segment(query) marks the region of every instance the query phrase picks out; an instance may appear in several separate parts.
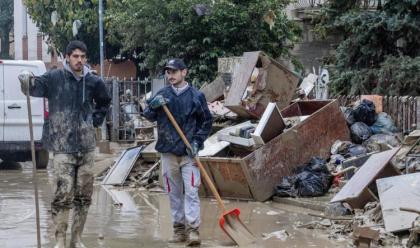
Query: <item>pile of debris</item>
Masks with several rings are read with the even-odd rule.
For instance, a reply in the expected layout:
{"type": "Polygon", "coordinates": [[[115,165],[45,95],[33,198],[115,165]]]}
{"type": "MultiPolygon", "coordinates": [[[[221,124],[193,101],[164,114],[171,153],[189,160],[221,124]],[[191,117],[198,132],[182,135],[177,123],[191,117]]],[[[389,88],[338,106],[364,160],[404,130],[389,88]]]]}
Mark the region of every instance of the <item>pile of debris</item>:
{"type": "MultiPolygon", "coordinates": [[[[300,226],[310,228],[327,228],[331,230],[331,239],[351,234],[357,245],[361,246],[372,243],[387,245],[401,241],[392,233],[411,230],[407,245],[415,244],[418,240],[417,214],[403,210],[417,211],[420,205],[420,175],[419,170],[420,132],[415,131],[404,138],[397,134],[397,129],[392,119],[371,101],[366,99],[342,108],[337,100],[309,100],[308,97],[318,78],[313,74],[308,75],[297,88],[301,78],[286,67],[262,52],[245,52],[229,76],[223,71],[214,81],[200,89],[205,95],[211,112],[215,120],[212,135],[204,142],[204,149],[199,152],[200,160],[223,198],[229,198],[265,201],[275,195],[283,197],[314,197],[328,193],[335,194],[328,207],[323,221],[300,226]]],[[[154,149],[156,141],[146,145],[133,147],[125,151],[103,179],[104,184],[152,188],[159,185],[159,155],[154,149]]],[[[211,191],[204,183],[199,192],[201,196],[212,196],[211,191]]]]}
{"type": "Polygon", "coordinates": [[[137,147],[132,147],[123,151],[120,156],[111,167],[101,173],[97,178],[101,180],[103,185],[126,186],[134,188],[135,187],[142,187],[149,190],[152,189],[155,191],[162,191],[159,182],[159,169],[160,161],[155,162],[145,159],[139,155],[146,146],[135,146],[137,147]]]}
{"type": "Polygon", "coordinates": [[[330,170],[335,171],[338,167],[343,173],[332,173],[335,177],[334,181],[338,182],[333,192],[337,192],[331,200],[325,211],[325,216],[321,216],[324,220],[306,224],[300,227],[329,229],[330,238],[341,240],[346,237],[352,237],[357,247],[368,247],[372,244],[387,246],[401,245],[405,247],[413,247],[420,244],[420,166],[420,158],[419,154],[420,148],[420,131],[416,130],[406,136],[400,147],[399,143],[395,149],[387,146],[376,146],[386,150],[374,151],[369,153],[359,152],[363,149],[370,150],[366,147],[358,148],[348,142],[336,142],[332,148],[332,153],[339,154],[341,158],[334,157],[340,162],[330,161],[330,170]],[[344,156],[350,154],[350,158],[346,160],[344,156]],[[345,161],[339,161],[342,157],[345,161]]]}

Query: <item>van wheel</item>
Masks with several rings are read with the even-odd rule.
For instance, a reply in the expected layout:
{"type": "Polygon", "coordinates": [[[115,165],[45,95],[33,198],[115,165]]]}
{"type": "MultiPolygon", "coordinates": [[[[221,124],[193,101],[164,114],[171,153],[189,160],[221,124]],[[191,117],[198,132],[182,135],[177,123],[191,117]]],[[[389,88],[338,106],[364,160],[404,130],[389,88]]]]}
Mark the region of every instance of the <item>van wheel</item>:
{"type": "Polygon", "coordinates": [[[38,150],[40,151],[36,151],[35,156],[36,161],[37,169],[45,169],[47,167],[49,160],[49,155],[48,151],[44,150],[38,150]]]}

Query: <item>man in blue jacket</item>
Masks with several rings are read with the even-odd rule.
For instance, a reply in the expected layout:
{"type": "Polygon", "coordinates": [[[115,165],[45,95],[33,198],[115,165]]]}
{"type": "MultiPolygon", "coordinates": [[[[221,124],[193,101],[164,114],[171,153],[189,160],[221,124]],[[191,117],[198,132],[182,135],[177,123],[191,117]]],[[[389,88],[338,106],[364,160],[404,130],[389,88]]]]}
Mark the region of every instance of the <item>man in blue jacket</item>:
{"type": "Polygon", "coordinates": [[[201,244],[198,231],[200,223],[200,202],[198,194],[198,190],[200,185],[200,172],[193,159],[197,154],[199,150],[203,148],[203,143],[210,133],[212,125],[212,117],[209,111],[204,94],[191,86],[185,81],[187,70],[186,66],[181,59],[170,59],[165,67],[165,73],[170,85],[161,90],[148,102],[148,106],[144,112],[144,116],[152,121],[157,121],[158,135],[158,140],[155,149],[161,153],[161,159],[163,174],[163,179],[169,194],[174,233],[173,237],[169,242],[177,243],[186,241],[188,246],[193,246],[201,244]],[[188,149],[185,145],[161,107],[166,104],[191,144],[192,150],[188,149]]]}
{"type": "Polygon", "coordinates": [[[54,153],[54,196],[51,206],[53,221],[55,225],[56,248],[66,248],[66,233],[69,217],[69,210],[73,208],[73,216],[70,245],[71,248],[81,248],[86,247],[81,243],[81,238],[91,201],[94,178],[92,168],[94,164],[95,152],[95,127],[100,126],[106,114],[111,100],[102,79],[93,74],[86,65],[86,59],[87,47],[82,41],[71,41],[66,48],[66,58],[63,64],[64,69],[54,69],[38,77],[27,71],[21,72],[19,76],[22,92],[31,96],[48,98],[49,118],[43,132],[43,142],[49,150],[54,153]]]}

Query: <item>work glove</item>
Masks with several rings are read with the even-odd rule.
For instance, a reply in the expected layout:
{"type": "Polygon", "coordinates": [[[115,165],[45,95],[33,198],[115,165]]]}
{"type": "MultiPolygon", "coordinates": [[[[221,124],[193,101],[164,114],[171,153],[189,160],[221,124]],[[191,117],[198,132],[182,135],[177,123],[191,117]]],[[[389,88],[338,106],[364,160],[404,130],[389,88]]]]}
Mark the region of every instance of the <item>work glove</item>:
{"type": "Polygon", "coordinates": [[[190,150],[187,146],[186,150],[187,154],[190,158],[195,158],[197,156],[200,149],[200,148],[199,144],[195,141],[194,140],[191,144],[191,148],[190,150]]]}
{"type": "Polygon", "coordinates": [[[104,120],[105,116],[105,114],[101,111],[97,111],[92,114],[93,125],[95,128],[101,126],[104,120]]]}
{"type": "Polygon", "coordinates": [[[19,80],[21,85],[21,89],[22,93],[27,94],[30,87],[34,85],[34,75],[32,72],[25,70],[23,70],[19,73],[18,78],[19,80]]]}
{"type": "Polygon", "coordinates": [[[156,109],[168,103],[169,102],[167,98],[166,100],[162,95],[157,95],[150,101],[149,106],[150,108],[155,109],[156,109]]]}

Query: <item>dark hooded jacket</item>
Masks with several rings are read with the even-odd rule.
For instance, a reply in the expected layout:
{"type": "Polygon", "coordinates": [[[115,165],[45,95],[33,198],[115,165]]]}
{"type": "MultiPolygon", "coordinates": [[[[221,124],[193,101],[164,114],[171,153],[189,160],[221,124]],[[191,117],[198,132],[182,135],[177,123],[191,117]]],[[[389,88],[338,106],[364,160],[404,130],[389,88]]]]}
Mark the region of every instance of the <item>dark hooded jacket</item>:
{"type": "Polygon", "coordinates": [[[45,147],[49,150],[58,153],[72,153],[93,151],[95,148],[95,135],[94,122],[101,123],[108,109],[111,100],[109,96],[103,80],[97,76],[91,73],[87,67],[85,67],[83,76],[79,77],[74,74],[65,63],[65,69],[55,69],[35,78],[35,84],[30,89],[30,95],[36,97],[43,97],[48,99],[49,116],[47,121],[44,125],[43,136],[42,140],[45,147]],[[96,121],[99,117],[100,121],[96,121]]]}
{"type": "MultiPolygon", "coordinates": [[[[212,124],[212,116],[208,108],[204,94],[194,88],[189,86],[185,91],[177,95],[171,86],[167,86],[161,90],[155,95],[161,95],[169,101],[167,106],[186,136],[190,143],[196,141],[202,149],[205,140],[208,136],[211,130],[212,124]]],[[[154,110],[148,107],[143,114],[145,117],[151,121],[157,121],[158,139],[155,149],[161,153],[171,153],[180,156],[186,155],[186,147],[176,130],[170,122],[162,108],[154,110]]]]}

